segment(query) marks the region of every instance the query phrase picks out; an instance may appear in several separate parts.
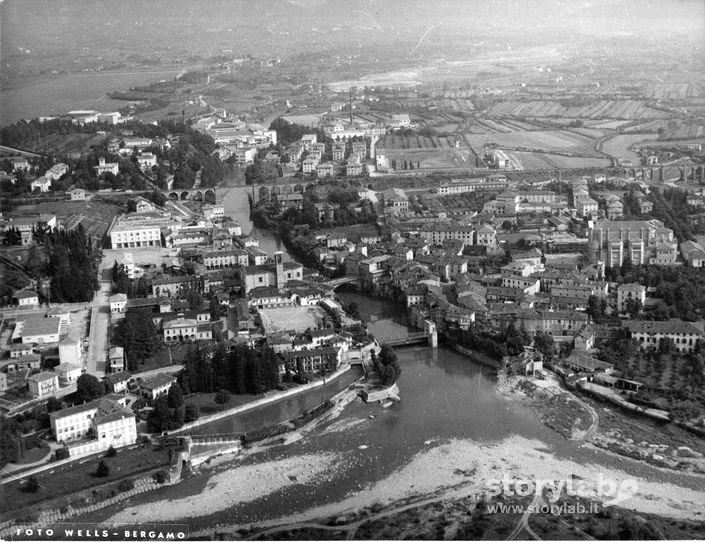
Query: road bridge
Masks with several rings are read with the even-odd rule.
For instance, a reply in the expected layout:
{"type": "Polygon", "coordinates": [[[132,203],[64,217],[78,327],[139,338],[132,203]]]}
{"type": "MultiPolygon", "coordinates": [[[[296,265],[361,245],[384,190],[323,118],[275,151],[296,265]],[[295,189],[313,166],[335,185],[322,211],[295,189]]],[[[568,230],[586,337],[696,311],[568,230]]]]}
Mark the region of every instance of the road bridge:
{"type": "Polygon", "coordinates": [[[353,284],[358,286],[358,288],[361,287],[361,278],[354,276],[343,276],[323,282],[319,284],[335,289],[340,286],[344,284],[353,284]]]}
{"type": "Polygon", "coordinates": [[[419,344],[428,344],[428,334],[424,331],[420,331],[416,332],[410,332],[405,336],[388,337],[381,341],[380,342],[384,345],[395,347],[419,344]]]}

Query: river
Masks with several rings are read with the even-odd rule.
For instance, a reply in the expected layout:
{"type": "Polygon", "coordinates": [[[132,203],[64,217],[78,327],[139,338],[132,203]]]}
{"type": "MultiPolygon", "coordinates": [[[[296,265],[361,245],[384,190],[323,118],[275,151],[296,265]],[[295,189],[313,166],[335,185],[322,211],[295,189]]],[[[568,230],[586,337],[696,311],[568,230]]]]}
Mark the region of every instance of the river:
{"type": "MultiPolygon", "coordinates": [[[[628,465],[608,454],[567,441],[542,424],[523,402],[508,399],[497,391],[495,374],[454,351],[443,348],[416,347],[396,349],[402,370],[398,383],[402,400],[388,408],[356,401],[346,406],[338,419],[327,421],[300,440],[285,446],[273,446],[238,459],[226,461],[171,486],[131,498],[128,504],[117,505],[83,517],[81,521],[151,521],[157,516],[173,522],[188,522],[192,532],[219,524],[255,525],[281,519],[298,523],[304,516],[321,517],[347,509],[352,501],[362,506],[372,504],[383,494],[397,499],[407,491],[428,490],[429,481],[444,480],[459,483],[464,469],[486,464],[492,476],[498,476],[513,461],[519,472],[535,475],[549,459],[560,468],[558,476],[568,476],[584,466],[593,474],[611,468],[662,483],[676,479],[686,487],[697,488],[702,480],[690,480],[679,474],[665,473],[635,462],[628,465]]],[[[383,342],[385,333],[396,336],[404,320],[403,307],[346,290],[337,294],[344,303],[357,302],[363,318],[383,342]]],[[[271,422],[284,412],[297,413],[302,407],[295,398],[267,412],[260,410],[247,416],[250,424],[262,416],[271,422]]],[[[241,415],[198,429],[204,433],[243,429],[247,419],[241,415]]],[[[313,392],[311,406],[324,397],[313,392]]]]}
{"type": "Polygon", "coordinates": [[[284,252],[284,261],[290,261],[294,259],[289,253],[287,249],[277,235],[270,231],[254,227],[252,220],[250,218],[249,195],[251,192],[250,188],[245,186],[230,187],[221,202],[224,207],[225,215],[230,217],[241,225],[243,235],[247,235],[258,239],[260,244],[260,248],[270,254],[279,251],[284,252]]]}
{"type": "Polygon", "coordinates": [[[135,86],[147,85],[164,80],[170,80],[177,76],[184,68],[165,68],[124,72],[95,72],[60,75],[35,82],[18,88],[0,90],[0,125],[7,125],[21,120],[57,114],[64,114],[71,110],[92,109],[104,112],[115,111],[126,106],[128,102],[110,99],[107,94],[114,91],[123,91],[135,86]]]}

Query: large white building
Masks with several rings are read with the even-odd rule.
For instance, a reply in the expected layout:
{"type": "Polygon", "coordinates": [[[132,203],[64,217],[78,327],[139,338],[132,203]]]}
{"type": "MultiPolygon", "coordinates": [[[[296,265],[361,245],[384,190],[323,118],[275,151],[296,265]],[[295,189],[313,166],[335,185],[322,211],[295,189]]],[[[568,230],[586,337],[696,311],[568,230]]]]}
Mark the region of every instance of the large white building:
{"type": "Polygon", "coordinates": [[[142,219],[142,215],[134,215],[127,217],[123,215],[114,224],[110,232],[111,244],[112,248],[130,248],[152,246],[161,246],[161,229],[159,224],[146,217],[142,219]]]}
{"type": "Polygon", "coordinates": [[[674,262],[677,255],[676,241],[673,230],[667,227],[660,221],[653,219],[646,221],[619,221],[601,220],[592,225],[589,230],[590,247],[594,254],[595,259],[604,261],[607,267],[621,266],[626,260],[635,265],[641,265],[649,263],[669,264],[674,262]]]}
{"type": "Polygon", "coordinates": [[[52,343],[58,343],[60,339],[61,319],[57,318],[28,318],[26,319],[17,321],[12,337],[12,342],[33,343],[41,344],[52,343]]]}
{"type": "Polygon", "coordinates": [[[71,407],[50,413],[50,419],[53,435],[57,442],[67,444],[71,456],[78,456],[107,449],[111,446],[115,448],[135,443],[137,436],[135,417],[131,410],[125,408],[125,398],[107,396],[85,404],[71,407]],[[91,432],[94,437],[86,439],[91,432]]]}
{"type": "Polygon", "coordinates": [[[59,355],[61,364],[65,364],[65,363],[77,365],[81,365],[81,351],[79,342],[67,335],[59,344],[59,355]]]}
{"type": "Polygon", "coordinates": [[[670,339],[677,351],[682,353],[691,352],[695,349],[698,340],[702,339],[704,335],[700,328],[691,323],[676,319],[665,321],[627,321],[625,325],[629,331],[631,338],[637,341],[641,349],[647,349],[651,348],[658,349],[663,339],[670,339]]]}

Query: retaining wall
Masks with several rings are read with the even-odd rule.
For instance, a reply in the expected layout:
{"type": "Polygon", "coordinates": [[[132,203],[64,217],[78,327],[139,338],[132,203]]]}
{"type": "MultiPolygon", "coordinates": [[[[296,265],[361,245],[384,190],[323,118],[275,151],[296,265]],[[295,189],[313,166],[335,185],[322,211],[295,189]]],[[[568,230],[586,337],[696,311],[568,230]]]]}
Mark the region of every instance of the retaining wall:
{"type": "Polygon", "coordinates": [[[205,416],[186,424],[177,430],[169,434],[176,435],[180,435],[186,431],[204,424],[259,407],[303,392],[323,385],[334,380],[344,374],[350,369],[350,365],[346,365],[333,373],[325,377],[325,379],[317,380],[280,393],[275,394],[261,399],[220,412],[205,416]]]}

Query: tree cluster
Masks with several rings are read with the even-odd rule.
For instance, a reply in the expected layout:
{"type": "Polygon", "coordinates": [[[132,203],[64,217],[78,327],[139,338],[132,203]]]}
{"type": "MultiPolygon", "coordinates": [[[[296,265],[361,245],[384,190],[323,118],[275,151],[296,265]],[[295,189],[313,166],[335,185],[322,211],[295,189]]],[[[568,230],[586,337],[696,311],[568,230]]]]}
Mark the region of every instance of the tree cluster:
{"type": "Polygon", "coordinates": [[[691,240],[695,239],[693,232],[687,221],[687,216],[689,209],[687,202],[687,192],[674,188],[667,188],[662,191],[655,187],[648,195],[649,200],[653,203],[653,210],[651,215],[663,221],[665,226],[673,230],[675,235],[680,241],[691,240]]]}
{"type": "Polygon", "coordinates": [[[182,388],[177,382],[170,387],[168,393],[160,396],[155,400],[153,409],[150,413],[147,419],[148,430],[153,433],[177,429],[181,427],[186,421],[192,421],[193,413],[189,411],[189,420],[186,420],[187,410],[185,406],[182,388]]]}
{"type": "Polygon", "coordinates": [[[71,231],[55,229],[47,233],[45,245],[48,256],[47,272],[51,279],[51,301],[60,303],[71,302],[87,302],[93,298],[94,291],[98,289],[98,280],[97,276],[100,254],[95,250],[91,236],[86,234],[80,223],[77,228],[71,231]]]}
{"type": "MultiPolygon", "coordinates": [[[[650,320],[667,320],[671,318],[678,318],[689,321],[698,321],[703,315],[703,309],[705,305],[705,275],[699,269],[682,266],[656,266],[648,265],[642,266],[626,265],[619,268],[608,268],[605,273],[607,280],[622,283],[638,283],[655,290],[650,295],[660,300],[652,310],[644,311],[642,318],[650,320]]],[[[634,305],[635,315],[644,308],[634,305]]]]}
{"type": "MultiPolygon", "coordinates": [[[[497,331],[481,329],[475,324],[471,325],[468,330],[459,332],[458,342],[462,345],[482,353],[496,360],[500,360],[507,355],[517,355],[523,352],[524,346],[528,346],[532,343],[532,339],[526,331],[518,328],[512,323],[503,331],[497,331]]],[[[543,348],[548,349],[548,341],[541,342],[541,338],[538,339],[543,348]]]]}
{"type": "Polygon", "coordinates": [[[375,371],[379,376],[381,381],[384,386],[390,386],[395,383],[401,374],[401,366],[399,365],[398,358],[392,348],[387,345],[382,345],[379,355],[375,355],[374,352],[372,358],[375,371]]]}
{"type": "Polygon", "coordinates": [[[212,393],[222,389],[238,395],[247,394],[259,394],[275,388],[279,383],[279,361],[274,351],[270,347],[257,349],[242,345],[238,345],[228,351],[222,346],[216,347],[212,352],[208,352],[196,345],[195,350],[187,356],[185,369],[179,374],[179,382],[186,393],[202,392],[207,393],[212,393]]]}
{"type": "Polygon", "coordinates": [[[77,382],[76,398],[78,403],[88,402],[101,396],[105,393],[105,386],[94,376],[86,373],[78,377],[77,382]]]}
{"type": "Polygon", "coordinates": [[[141,277],[137,280],[130,279],[125,266],[115,261],[112,270],[112,294],[121,293],[126,294],[128,298],[143,297],[148,296],[151,290],[149,281],[145,277],[141,277]]]}
{"type": "Polygon", "coordinates": [[[154,356],[162,347],[161,337],[153,322],[151,314],[147,311],[141,310],[130,310],[115,328],[114,342],[124,348],[125,352],[127,367],[129,371],[134,371],[148,359],[154,356]]]}
{"type": "Polygon", "coordinates": [[[317,134],[319,141],[323,142],[325,139],[325,134],[320,130],[314,130],[306,126],[288,122],[280,117],[274,119],[270,125],[269,130],[275,130],[277,133],[277,140],[278,144],[286,146],[299,140],[305,135],[314,132],[317,134]]]}

